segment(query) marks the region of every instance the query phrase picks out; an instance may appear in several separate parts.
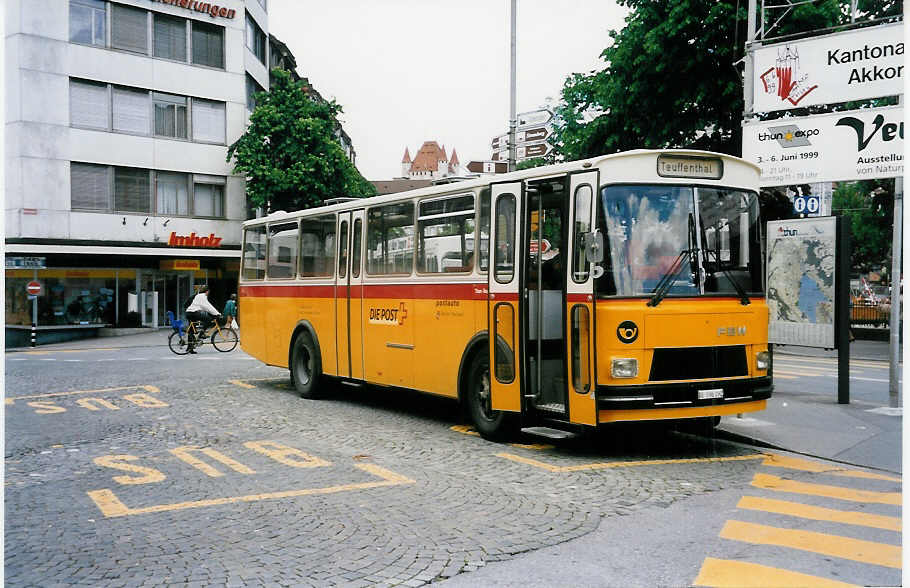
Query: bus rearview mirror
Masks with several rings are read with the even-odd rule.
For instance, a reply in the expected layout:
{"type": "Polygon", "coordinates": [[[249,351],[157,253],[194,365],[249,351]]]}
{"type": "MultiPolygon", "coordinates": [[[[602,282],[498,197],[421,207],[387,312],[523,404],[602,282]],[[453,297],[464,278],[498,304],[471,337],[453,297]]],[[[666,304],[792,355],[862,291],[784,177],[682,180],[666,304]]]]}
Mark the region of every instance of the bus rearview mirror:
{"type": "Polygon", "coordinates": [[[586,233],[585,232],[583,240],[586,259],[591,263],[599,263],[603,261],[604,251],[604,242],[602,233],[596,230],[586,233]]]}

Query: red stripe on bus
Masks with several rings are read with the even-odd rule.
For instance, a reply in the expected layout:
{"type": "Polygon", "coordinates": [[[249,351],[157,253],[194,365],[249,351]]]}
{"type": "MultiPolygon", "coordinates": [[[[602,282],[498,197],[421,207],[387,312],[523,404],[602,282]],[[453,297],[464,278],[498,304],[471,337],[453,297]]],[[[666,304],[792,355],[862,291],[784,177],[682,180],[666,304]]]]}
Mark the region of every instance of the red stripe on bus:
{"type": "Polygon", "coordinates": [[[566,299],[568,303],[589,302],[593,302],[593,294],[567,294],[566,299]]]}

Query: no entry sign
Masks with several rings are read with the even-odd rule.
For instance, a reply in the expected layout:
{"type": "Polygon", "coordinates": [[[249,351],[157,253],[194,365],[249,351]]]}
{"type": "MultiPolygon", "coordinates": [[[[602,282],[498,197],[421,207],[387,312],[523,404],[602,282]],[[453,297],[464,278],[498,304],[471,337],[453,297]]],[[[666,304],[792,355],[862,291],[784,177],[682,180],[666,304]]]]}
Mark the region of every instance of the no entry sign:
{"type": "Polygon", "coordinates": [[[30,281],[26,286],[26,290],[29,295],[37,296],[41,295],[42,291],[42,286],[40,282],[36,281],[30,281]]]}

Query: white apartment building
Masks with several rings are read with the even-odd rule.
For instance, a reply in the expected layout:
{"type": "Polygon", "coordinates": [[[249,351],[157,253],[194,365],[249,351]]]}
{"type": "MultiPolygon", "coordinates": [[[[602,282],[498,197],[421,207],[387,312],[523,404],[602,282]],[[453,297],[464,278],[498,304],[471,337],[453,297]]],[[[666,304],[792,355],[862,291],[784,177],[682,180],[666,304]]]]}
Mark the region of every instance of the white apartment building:
{"type": "Polygon", "coordinates": [[[32,324],[32,304],[26,293],[26,283],[37,280],[43,288],[36,307],[40,329],[86,331],[99,324],[123,324],[138,317],[144,326],[164,325],[168,310],[178,315],[194,284],[209,283],[215,303],[222,305],[237,283],[242,222],[247,216],[244,179],[233,175],[226,150],[244,131],[254,91],[268,88],[268,18],[266,0],[6,0],[5,212],[7,345],[11,326],[32,324]]]}

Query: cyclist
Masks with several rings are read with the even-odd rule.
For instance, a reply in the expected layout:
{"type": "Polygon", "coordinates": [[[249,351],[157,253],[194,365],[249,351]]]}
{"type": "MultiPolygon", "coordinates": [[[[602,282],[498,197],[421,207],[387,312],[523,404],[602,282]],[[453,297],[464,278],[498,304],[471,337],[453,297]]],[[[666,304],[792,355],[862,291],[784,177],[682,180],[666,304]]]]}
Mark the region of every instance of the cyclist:
{"type": "MultiPolygon", "coordinates": [[[[204,336],[205,331],[212,323],[211,316],[221,317],[221,313],[208,301],[207,295],[209,290],[208,286],[202,286],[190,304],[186,309],[186,315],[189,320],[195,322],[199,321],[202,325],[199,335],[200,337],[204,336]]],[[[196,342],[193,334],[191,330],[188,339],[188,353],[195,354],[194,347],[196,342]]]]}

